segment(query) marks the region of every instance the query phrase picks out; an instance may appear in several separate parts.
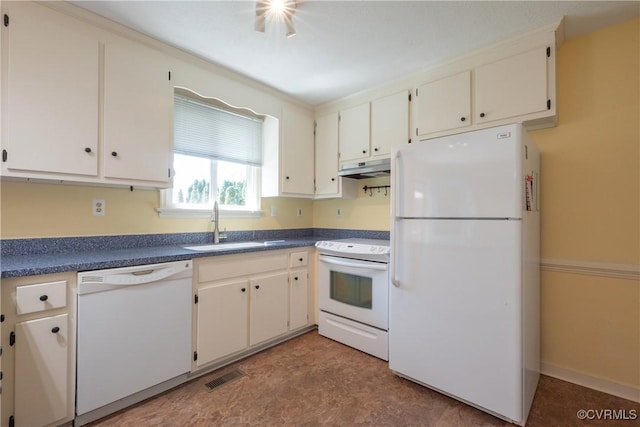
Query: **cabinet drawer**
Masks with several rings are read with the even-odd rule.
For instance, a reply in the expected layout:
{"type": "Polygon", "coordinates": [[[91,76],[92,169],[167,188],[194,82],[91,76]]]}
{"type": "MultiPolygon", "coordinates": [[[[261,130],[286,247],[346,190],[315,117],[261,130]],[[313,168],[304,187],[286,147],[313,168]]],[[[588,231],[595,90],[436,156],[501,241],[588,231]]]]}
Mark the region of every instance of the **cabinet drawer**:
{"type": "Polygon", "coordinates": [[[34,312],[50,310],[56,308],[66,307],[66,297],[67,281],[57,281],[48,283],[20,286],[16,287],[16,306],[17,314],[25,314],[34,312]]]}
{"type": "Polygon", "coordinates": [[[307,266],[308,251],[301,251],[299,252],[292,252],[290,255],[290,267],[292,268],[304,266],[307,266]]]}
{"type": "Polygon", "coordinates": [[[215,258],[198,264],[198,282],[202,283],[238,277],[242,277],[271,271],[287,269],[287,253],[264,256],[238,256],[233,259],[224,260],[220,258],[215,258]]]}

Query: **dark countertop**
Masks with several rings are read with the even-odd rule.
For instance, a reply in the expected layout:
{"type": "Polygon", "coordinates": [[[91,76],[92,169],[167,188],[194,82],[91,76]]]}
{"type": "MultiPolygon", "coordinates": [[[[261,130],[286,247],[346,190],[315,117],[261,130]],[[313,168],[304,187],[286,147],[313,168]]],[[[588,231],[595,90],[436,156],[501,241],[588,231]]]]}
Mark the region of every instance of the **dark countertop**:
{"type": "Polygon", "coordinates": [[[185,249],[182,246],[192,246],[204,243],[188,243],[180,245],[154,246],[119,249],[103,249],[88,251],[30,254],[2,256],[0,261],[1,277],[6,278],[29,276],[71,271],[76,272],[150,264],[240,253],[256,252],[312,246],[321,238],[315,237],[302,237],[294,239],[286,239],[280,242],[270,243],[266,246],[237,249],[208,251],[197,251],[185,249]]]}
{"type": "Polygon", "coordinates": [[[211,244],[213,236],[211,232],[76,237],[13,239],[0,240],[0,278],[8,278],[65,272],[78,272],[158,263],[240,253],[256,252],[314,246],[317,241],[347,238],[389,239],[389,231],[382,231],[314,228],[296,229],[237,231],[227,232],[229,243],[270,241],[269,245],[257,247],[210,251],[196,251],[184,249],[184,246],[195,246],[211,244]]]}

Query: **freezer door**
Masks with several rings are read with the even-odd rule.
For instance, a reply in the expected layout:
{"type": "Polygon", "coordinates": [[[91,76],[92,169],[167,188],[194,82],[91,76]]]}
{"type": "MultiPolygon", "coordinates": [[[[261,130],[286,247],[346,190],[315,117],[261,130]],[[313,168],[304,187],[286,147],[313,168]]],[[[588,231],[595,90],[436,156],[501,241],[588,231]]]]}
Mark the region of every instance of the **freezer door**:
{"type": "Polygon", "coordinates": [[[389,357],[390,369],[402,375],[512,420],[519,421],[522,417],[521,276],[520,221],[468,220],[401,220],[394,223],[393,237],[396,241],[394,256],[395,285],[390,287],[389,357]]]}
{"type": "Polygon", "coordinates": [[[427,217],[450,218],[520,218],[522,209],[522,193],[524,189],[522,170],[522,125],[510,125],[418,142],[395,151],[392,166],[393,187],[395,191],[393,213],[395,217],[423,218],[427,217]]]}

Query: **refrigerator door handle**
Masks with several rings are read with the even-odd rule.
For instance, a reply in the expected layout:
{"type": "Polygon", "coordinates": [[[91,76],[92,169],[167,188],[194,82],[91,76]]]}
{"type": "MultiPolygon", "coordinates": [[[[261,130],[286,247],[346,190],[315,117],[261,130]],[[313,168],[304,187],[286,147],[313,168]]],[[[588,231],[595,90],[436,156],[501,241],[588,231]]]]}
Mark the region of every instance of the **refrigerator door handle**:
{"type": "Polygon", "coordinates": [[[396,276],[396,245],[397,235],[396,231],[397,225],[397,216],[398,200],[400,196],[398,190],[400,187],[398,184],[398,166],[401,152],[397,151],[394,157],[393,174],[391,178],[393,186],[392,189],[392,196],[393,198],[392,205],[393,233],[391,245],[391,282],[396,288],[400,288],[400,283],[396,276]]]}

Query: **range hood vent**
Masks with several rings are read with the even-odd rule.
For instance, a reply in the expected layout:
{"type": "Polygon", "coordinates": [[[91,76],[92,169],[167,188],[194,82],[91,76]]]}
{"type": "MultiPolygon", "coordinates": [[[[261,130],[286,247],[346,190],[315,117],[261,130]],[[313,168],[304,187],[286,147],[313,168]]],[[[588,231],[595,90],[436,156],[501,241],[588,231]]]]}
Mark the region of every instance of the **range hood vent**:
{"type": "Polygon", "coordinates": [[[383,176],[388,176],[390,173],[390,159],[380,159],[362,162],[343,164],[338,174],[340,176],[349,178],[360,179],[371,178],[383,176]]]}

